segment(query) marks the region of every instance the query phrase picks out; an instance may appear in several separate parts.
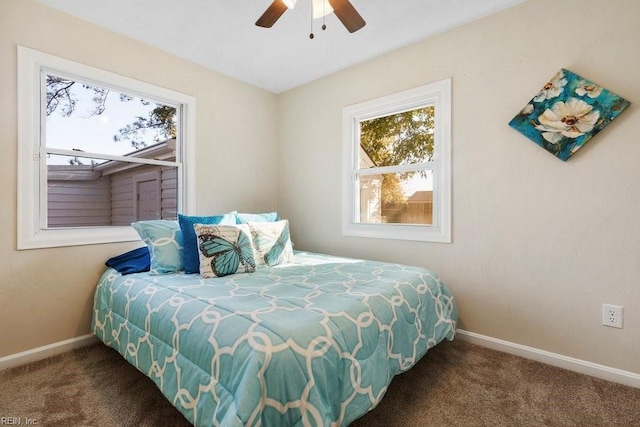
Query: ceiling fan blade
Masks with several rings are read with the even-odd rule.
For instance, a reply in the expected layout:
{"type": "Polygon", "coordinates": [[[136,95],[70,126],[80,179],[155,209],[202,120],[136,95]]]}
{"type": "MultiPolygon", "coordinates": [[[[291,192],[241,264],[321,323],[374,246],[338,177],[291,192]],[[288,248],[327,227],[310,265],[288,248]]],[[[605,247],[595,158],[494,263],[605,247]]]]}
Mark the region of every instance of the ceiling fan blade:
{"type": "Polygon", "coordinates": [[[271,28],[275,23],[282,15],[288,8],[282,0],[274,0],[272,4],[268,7],[261,17],[256,21],[255,25],[261,27],[267,28],[271,28]]]}
{"type": "Polygon", "coordinates": [[[362,17],[350,2],[349,0],[329,0],[329,3],[334,10],[334,13],[350,33],[357,31],[366,25],[366,23],[362,17]]]}

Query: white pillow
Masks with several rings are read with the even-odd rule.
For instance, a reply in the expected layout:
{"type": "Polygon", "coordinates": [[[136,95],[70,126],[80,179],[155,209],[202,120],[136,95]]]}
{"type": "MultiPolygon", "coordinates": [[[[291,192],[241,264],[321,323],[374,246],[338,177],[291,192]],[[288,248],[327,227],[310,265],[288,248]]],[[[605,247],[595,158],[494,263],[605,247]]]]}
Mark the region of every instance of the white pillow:
{"type": "Polygon", "coordinates": [[[294,258],[293,251],[293,247],[290,238],[290,233],[288,220],[281,220],[274,222],[249,222],[255,253],[256,265],[261,267],[265,265],[269,267],[284,263],[293,262],[294,258]]]}

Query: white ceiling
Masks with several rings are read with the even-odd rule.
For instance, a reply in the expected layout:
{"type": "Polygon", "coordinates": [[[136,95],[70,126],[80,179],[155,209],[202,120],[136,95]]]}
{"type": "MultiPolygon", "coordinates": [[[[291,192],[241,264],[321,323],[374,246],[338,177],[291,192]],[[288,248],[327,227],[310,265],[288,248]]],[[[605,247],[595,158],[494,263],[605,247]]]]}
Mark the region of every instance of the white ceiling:
{"type": "Polygon", "coordinates": [[[217,71],[273,92],[279,93],[396,49],[496,12],[524,1],[518,0],[351,0],[354,6],[367,22],[366,27],[350,35],[333,14],[326,17],[327,31],[321,31],[322,20],[314,21],[315,39],[309,39],[311,20],[311,0],[299,0],[295,8],[287,11],[271,29],[255,27],[254,23],[273,0],[37,0],[43,3],[217,71]]]}

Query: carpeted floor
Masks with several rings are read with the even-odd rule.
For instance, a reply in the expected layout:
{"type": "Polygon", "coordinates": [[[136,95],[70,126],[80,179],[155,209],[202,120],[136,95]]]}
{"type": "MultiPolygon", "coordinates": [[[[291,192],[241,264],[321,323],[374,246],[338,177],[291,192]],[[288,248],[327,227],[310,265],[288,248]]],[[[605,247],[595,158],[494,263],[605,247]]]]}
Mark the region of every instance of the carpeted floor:
{"type": "MultiPolygon", "coordinates": [[[[608,382],[458,341],[442,343],[433,349],[411,370],[395,378],[382,402],[372,411],[354,423],[353,427],[386,426],[636,426],[640,426],[640,390],[608,382]]],[[[152,382],[127,363],[119,354],[103,345],[98,344],[28,365],[0,372],[0,417],[13,417],[24,425],[30,419],[42,426],[189,426],[188,422],[165,399],[152,382]]]]}

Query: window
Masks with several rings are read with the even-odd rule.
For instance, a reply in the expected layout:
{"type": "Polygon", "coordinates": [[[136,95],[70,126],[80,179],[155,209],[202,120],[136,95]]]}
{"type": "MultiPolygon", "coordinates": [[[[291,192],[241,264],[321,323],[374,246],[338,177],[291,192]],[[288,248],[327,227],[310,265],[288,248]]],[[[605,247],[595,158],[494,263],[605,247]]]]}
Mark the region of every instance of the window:
{"type": "Polygon", "coordinates": [[[130,227],[131,222],[149,219],[176,219],[177,212],[190,211],[193,203],[193,176],[195,100],[189,96],[23,47],[18,47],[19,124],[18,223],[18,249],[64,246],[137,240],[139,235],[130,227]]]}
{"type": "Polygon", "coordinates": [[[451,243],[451,80],[448,79],[393,95],[343,108],[343,235],[451,243]]]}

